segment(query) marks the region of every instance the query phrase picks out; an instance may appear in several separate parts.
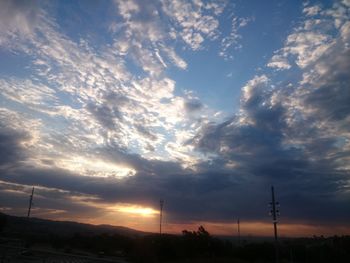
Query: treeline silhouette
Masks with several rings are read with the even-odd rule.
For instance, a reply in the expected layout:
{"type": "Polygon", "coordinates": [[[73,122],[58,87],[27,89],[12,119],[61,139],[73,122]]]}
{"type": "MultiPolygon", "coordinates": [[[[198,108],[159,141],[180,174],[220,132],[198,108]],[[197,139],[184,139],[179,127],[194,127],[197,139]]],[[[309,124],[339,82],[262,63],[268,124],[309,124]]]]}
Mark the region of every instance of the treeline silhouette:
{"type": "MultiPolygon", "coordinates": [[[[66,252],[73,248],[85,250],[104,256],[123,256],[135,263],[152,262],[250,262],[274,262],[274,246],[272,241],[254,242],[243,241],[240,245],[232,241],[211,236],[203,227],[199,227],[198,231],[190,231],[184,230],[182,235],[148,235],[136,238],[124,237],[126,236],[104,234],[96,236],[89,236],[82,234],[76,234],[70,238],[61,238],[57,236],[50,236],[47,241],[56,249],[65,249],[66,252]]],[[[317,263],[328,262],[350,262],[350,236],[335,237],[326,238],[322,237],[290,239],[282,240],[279,248],[281,262],[313,262],[317,263]]],[[[39,242],[40,240],[33,240],[30,242],[39,242]]]]}
{"type": "MultiPolygon", "coordinates": [[[[49,246],[56,251],[67,253],[77,253],[77,251],[87,251],[101,257],[123,257],[128,261],[137,263],[150,262],[204,262],[232,263],[274,262],[274,245],[271,239],[246,241],[243,237],[239,243],[237,239],[220,238],[210,235],[202,225],[195,231],[183,230],[181,235],[173,235],[167,234],[123,235],[115,233],[102,233],[76,232],[69,235],[62,235],[49,230],[40,233],[31,231],[26,232],[6,231],[6,226],[9,219],[0,216],[0,229],[2,238],[16,238],[24,241],[27,248],[42,244],[49,246]]],[[[308,238],[288,238],[280,240],[279,248],[280,254],[280,262],[293,262],[324,263],[350,262],[350,236],[322,237],[308,238]]]]}

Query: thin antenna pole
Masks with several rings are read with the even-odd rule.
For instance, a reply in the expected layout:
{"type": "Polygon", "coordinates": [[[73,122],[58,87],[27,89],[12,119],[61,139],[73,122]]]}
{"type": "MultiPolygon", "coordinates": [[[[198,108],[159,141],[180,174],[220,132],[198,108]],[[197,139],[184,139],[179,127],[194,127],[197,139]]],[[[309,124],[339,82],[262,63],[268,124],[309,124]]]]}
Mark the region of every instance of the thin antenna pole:
{"type": "Polygon", "coordinates": [[[28,219],[30,217],[31,209],[33,202],[34,191],[34,187],[33,186],[29,201],[29,206],[27,216],[28,219]]]}
{"type": "Polygon", "coordinates": [[[237,224],[238,238],[238,242],[240,245],[240,219],[237,220],[237,224]]]}
{"type": "Polygon", "coordinates": [[[161,199],[160,202],[160,224],[159,228],[160,226],[159,230],[160,236],[162,233],[162,216],[163,210],[164,200],[161,199]]]}
{"type": "Polygon", "coordinates": [[[271,201],[272,208],[271,212],[273,220],[274,230],[275,251],[275,262],[278,263],[279,261],[278,240],[277,225],[278,221],[277,220],[277,216],[279,212],[276,208],[276,207],[279,203],[275,201],[274,187],[272,186],[271,185],[272,203],[271,201]]]}

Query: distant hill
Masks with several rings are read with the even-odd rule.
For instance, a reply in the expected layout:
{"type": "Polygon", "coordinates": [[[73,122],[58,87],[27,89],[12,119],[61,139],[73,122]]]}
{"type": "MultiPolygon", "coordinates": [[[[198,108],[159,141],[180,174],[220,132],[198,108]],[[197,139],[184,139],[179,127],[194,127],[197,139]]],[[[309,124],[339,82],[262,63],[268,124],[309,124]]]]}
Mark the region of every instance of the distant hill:
{"type": "Polygon", "coordinates": [[[140,231],[125,227],[120,226],[104,225],[94,225],[75,222],[69,221],[56,221],[38,218],[30,218],[14,216],[8,215],[0,212],[0,221],[3,226],[3,232],[6,233],[16,234],[16,233],[20,234],[24,232],[28,233],[39,234],[51,234],[61,236],[71,236],[75,234],[93,235],[108,234],[115,234],[124,236],[129,237],[139,237],[144,236],[150,233],[140,231]]]}

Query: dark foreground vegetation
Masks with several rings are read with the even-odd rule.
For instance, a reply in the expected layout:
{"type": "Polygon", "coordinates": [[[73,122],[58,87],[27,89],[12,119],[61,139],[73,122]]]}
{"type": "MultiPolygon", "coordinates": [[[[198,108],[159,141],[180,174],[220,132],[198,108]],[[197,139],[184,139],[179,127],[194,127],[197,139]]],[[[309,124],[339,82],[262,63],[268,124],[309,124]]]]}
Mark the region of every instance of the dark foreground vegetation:
{"type": "MultiPolygon", "coordinates": [[[[220,263],[233,262],[241,263],[252,262],[274,262],[274,243],[270,240],[241,241],[212,237],[201,225],[196,232],[184,230],[181,235],[155,234],[147,234],[122,228],[118,230],[112,228],[107,232],[101,232],[100,228],[93,226],[75,223],[66,223],[43,220],[18,218],[0,214],[1,247],[14,241],[23,242],[23,246],[29,248],[40,247],[64,253],[83,254],[93,255],[102,258],[122,258],[129,262],[141,263],[146,262],[204,262],[216,262],[220,263]],[[65,224],[70,231],[57,231],[60,227],[64,228],[65,224]]],[[[279,243],[280,262],[306,262],[311,263],[334,262],[350,262],[350,236],[335,236],[326,238],[322,237],[283,239],[279,243]]],[[[108,227],[104,226],[102,231],[106,231],[108,227]]]]}

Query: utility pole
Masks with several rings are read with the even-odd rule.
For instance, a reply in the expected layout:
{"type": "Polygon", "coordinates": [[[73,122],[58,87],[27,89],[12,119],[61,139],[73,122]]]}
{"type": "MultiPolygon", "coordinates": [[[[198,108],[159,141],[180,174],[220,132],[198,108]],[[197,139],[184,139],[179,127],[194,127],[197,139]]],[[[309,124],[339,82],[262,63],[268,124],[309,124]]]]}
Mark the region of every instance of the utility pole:
{"type": "Polygon", "coordinates": [[[162,216],[163,210],[164,200],[161,199],[160,202],[160,225],[159,232],[161,236],[162,233],[162,216]]]}
{"type": "Polygon", "coordinates": [[[29,206],[27,216],[28,219],[30,216],[31,208],[33,203],[34,189],[34,188],[33,186],[29,201],[29,206]]]}
{"type": "Polygon", "coordinates": [[[237,222],[237,226],[238,238],[238,244],[240,244],[240,219],[238,218],[237,222]]]}
{"type": "Polygon", "coordinates": [[[272,186],[271,185],[272,202],[270,203],[272,210],[271,208],[271,213],[273,221],[274,229],[274,233],[275,251],[275,262],[278,263],[279,261],[278,241],[277,225],[278,221],[277,222],[277,217],[279,214],[279,210],[275,207],[278,207],[280,203],[275,201],[274,187],[272,186]]]}

